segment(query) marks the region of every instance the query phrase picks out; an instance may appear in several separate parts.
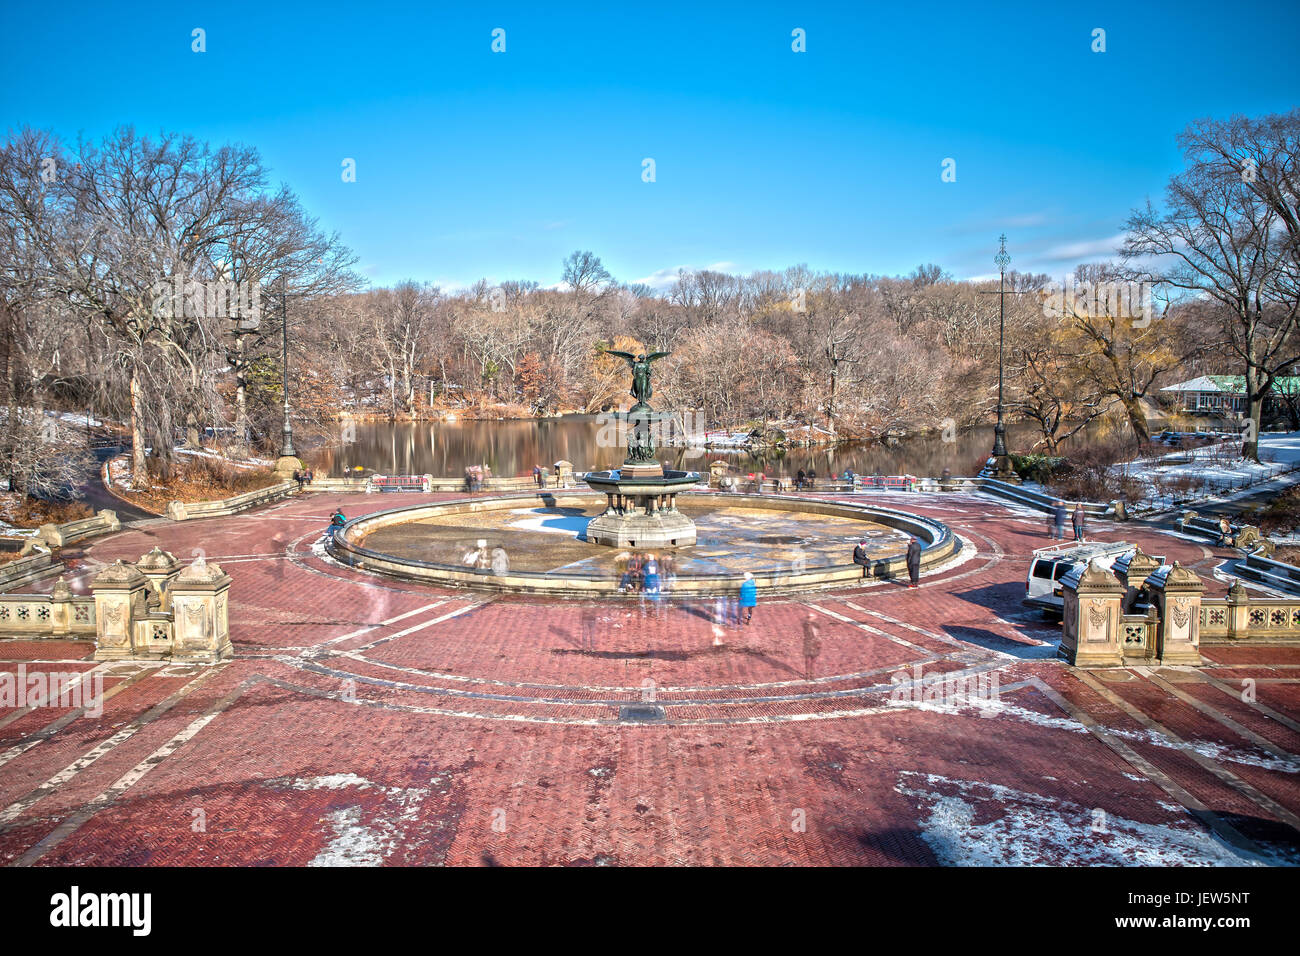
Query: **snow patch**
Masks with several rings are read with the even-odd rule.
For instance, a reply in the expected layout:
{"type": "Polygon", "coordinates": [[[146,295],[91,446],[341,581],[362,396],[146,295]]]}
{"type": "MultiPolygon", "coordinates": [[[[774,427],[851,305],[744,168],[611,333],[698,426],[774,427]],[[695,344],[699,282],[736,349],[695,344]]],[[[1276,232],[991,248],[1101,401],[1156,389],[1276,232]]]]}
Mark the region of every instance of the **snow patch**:
{"type": "Polygon", "coordinates": [[[999,785],[903,771],[894,790],[915,800],[926,815],[919,822],[921,836],[941,864],[959,866],[1027,866],[1031,865],[1114,866],[1223,866],[1262,865],[1262,861],[1243,854],[1220,841],[1213,833],[1184,820],[1162,824],[1139,823],[1096,808],[1088,808],[1063,800],[999,785]]]}

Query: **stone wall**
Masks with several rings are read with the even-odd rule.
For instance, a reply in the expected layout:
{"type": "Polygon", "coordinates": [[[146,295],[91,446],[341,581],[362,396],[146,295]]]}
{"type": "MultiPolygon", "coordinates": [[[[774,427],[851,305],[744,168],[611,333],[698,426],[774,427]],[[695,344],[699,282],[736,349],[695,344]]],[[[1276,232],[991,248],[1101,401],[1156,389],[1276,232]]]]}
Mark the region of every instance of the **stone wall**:
{"type": "Polygon", "coordinates": [[[1134,664],[1195,665],[1201,664],[1200,645],[1250,642],[1264,645],[1300,643],[1300,599],[1271,599],[1251,596],[1239,582],[1234,582],[1226,598],[1204,599],[1204,584],[1194,572],[1178,564],[1158,566],[1139,550],[1132,559],[1110,571],[1091,564],[1062,578],[1063,632],[1060,653],[1071,663],[1081,667],[1125,666],[1134,664]]]}
{"type": "Polygon", "coordinates": [[[91,595],[73,595],[66,580],[60,579],[49,594],[0,594],[0,637],[39,639],[94,638],[96,645],[95,660],[139,659],[213,662],[233,656],[228,621],[230,579],[219,567],[200,558],[186,568],[169,553],[156,548],[132,564],[119,560],[100,571],[92,580],[91,595]]]}

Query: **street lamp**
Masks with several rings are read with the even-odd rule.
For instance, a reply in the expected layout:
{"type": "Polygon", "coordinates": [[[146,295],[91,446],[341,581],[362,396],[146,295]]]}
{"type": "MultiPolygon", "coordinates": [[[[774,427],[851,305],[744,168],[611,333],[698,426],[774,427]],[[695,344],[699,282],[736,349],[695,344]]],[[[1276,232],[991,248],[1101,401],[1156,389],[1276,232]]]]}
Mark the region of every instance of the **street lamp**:
{"type": "Polygon", "coordinates": [[[287,332],[288,327],[287,308],[287,279],[282,282],[280,291],[282,319],[282,381],[283,397],[282,420],[282,443],[275,469],[277,473],[289,474],[303,466],[297,455],[293,443],[289,403],[287,332]]]}
{"type": "Polygon", "coordinates": [[[997,420],[994,431],[995,435],[992,455],[995,460],[995,477],[1002,479],[1014,477],[1005,442],[1004,407],[1004,365],[1003,361],[1005,322],[1005,272],[1012,259],[1006,250],[1006,237],[1003,233],[999,239],[1000,247],[993,260],[999,269],[1000,281],[999,292],[1000,318],[999,322],[998,387],[997,420]]]}

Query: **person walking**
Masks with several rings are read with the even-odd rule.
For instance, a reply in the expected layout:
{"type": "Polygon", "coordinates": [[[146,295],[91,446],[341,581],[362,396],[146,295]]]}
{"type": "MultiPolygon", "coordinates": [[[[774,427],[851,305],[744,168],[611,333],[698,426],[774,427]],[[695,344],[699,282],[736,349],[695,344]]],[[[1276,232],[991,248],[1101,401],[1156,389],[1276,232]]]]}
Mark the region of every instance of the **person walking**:
{"type": "Polygon", "coordinates": [[[806,472],[801,468],[796,472],[795,483],[796,491],[802,491],[805,485],[806,479],[806,472]]]}
{"type": "Polygon", "coordinates": [[[814,675],[814,665],[821,651],[820,629],[814,612],[809,610],[803,625],[803,651],[805,663],[805,678],[812,681],[814,675]]]}
{"type": "Polygon", "coordinates": [[[1073,529],[1076,543],[1084,540],[1085,522],[1086,517],[1082,501],[1078,502],[1074,510],[1072,518],[1073,529]]]}
{"type": "Polygon", "coordinates": [[[660,599],[662,594],[661,587],[661,581],[658,562],[654,554],[650,552],[647,556],[644,568],[644,586],[642,594],[642,609],[644,614],[646,607],[646,599],[650,602],[649,609],[652,615],[657,619],[661,613],[660,599]]]}
{"type": "Polygon", "coordinates": [[[536,487],[541,488],[541,470],[540,465],[535,465],[532,473],[534,482],[536,487]]]}
{"type": "Polygon", "coordinates": [[[810,490],[815,490],[816,473],[815,469],[809,469],[807,476],[807,485],[810,490]]]}
{"type": "Polygon", "coordinates": [[[1055,503],[1053,512],[1054,526],[1054,530],[1053,539],[1057,539],[1064,540],[1064,529],[1067,518],[1067,510],[1064,502],[1058,499],[1055,503]]]}
{"type": "Polygon", "coordinates": [[[745,572],[744,577],[740,590],[740,605],[744,615],[743,622],[746,626],[751,623],[753,614],[757,601],[757,585],[751,572],[745,572]]]}
{"type": "Polygon", "coordinates": [[[921,553],[922,549],[918,538],[912,536],[909,542],[906,553],[906,564],[910,579],[909,589],[918,587],[919,580],[921,553]]]}
{"type": "Polygon", "coordinates": [[[720,647],[723,643],[722,637],[724,627],[730,625],[729,599],[725,596],[717,596],[715,600],[712,627],[714,639],[712,645],[720,647]]]}
{"type": "Polygon", "coordinates": [[[853,563],[860,565],[862,568],[862,577],[866,579],[870,562],[869,556],[865,546],[865,541],[860,541],[853,551],[853,563]]]}

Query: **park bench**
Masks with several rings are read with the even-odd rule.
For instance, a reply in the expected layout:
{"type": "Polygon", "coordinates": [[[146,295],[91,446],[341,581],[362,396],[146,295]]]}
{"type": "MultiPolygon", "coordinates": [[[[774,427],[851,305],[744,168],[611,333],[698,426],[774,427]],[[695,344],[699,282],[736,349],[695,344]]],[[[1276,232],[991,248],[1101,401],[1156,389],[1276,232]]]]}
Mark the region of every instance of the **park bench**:
{"type": "Polygon", "coordinates": [[[426,492],[430,489],[428,476],[420,475],[396,475],[392,476],[374,475],[370,480],[373,487],[380,492],[426,492]]]}
{"type": "Polygon", "coordinates": [[[885,490],[900,491],[914,491],[914,479],[910,476],[875,476],[863,477],[862,480],[868,487],[885,490]]]}

